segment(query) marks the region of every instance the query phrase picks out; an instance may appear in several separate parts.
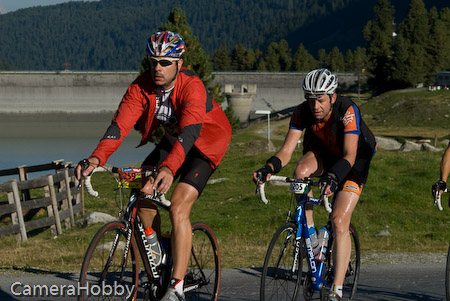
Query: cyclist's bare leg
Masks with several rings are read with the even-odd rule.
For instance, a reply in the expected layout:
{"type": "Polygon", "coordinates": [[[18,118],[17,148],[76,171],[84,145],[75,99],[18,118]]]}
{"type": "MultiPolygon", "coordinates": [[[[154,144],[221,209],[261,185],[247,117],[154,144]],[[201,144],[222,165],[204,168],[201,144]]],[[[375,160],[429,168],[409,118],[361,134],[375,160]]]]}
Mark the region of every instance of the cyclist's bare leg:
{"type": "Polygon", "coordinates": [[[172,224],[172,252],[174,267],[173,274],[173,278],[180,279],[184,279],[187,269],[189,261],[191,248],[192,248],[192,232],[190,218],[190,213],[194,203],[198,197],[198,193],[197,189],[187,183],[179,182],[175,187],[171,197],[171,206],[169,211],[172,224]]]}
{"type": "Polygon", "coordinates": [[[347,191],[339,191],[334,202],[331,220],[333,228],[334,237],[333,254],[335,272],[333,285],[343,285],[344,280],[351,254],[351,239],[349,229],[352,213],[359,199],[359,195],[355,193],[347,191]]]}
{"type": "MultiPolygon", "coordinates": [[[[320,176],[323,172],[323,165],[321,161],[313,152],[310,151],[303,155],[300,159],[294,172],[294,178],[298,179],[302,179],[306,177],[311,177],[320,176]]],[[[308,225],[313,224],[313,204],[306,204],[305,209],[305,214],[307,221],[308,225]]],[[[308,194],[309,196],[313,196],[311,190],[308,194]]]]}
{"type": "Polygon", "coordinates": [[[160,230],[161,220],[159,212],[157,206],[152,202],[143,198],[139,198],[137,204],[138,214],[145,229],[147,227],[151,227],[154,229],[160,239],[160,230]]]}

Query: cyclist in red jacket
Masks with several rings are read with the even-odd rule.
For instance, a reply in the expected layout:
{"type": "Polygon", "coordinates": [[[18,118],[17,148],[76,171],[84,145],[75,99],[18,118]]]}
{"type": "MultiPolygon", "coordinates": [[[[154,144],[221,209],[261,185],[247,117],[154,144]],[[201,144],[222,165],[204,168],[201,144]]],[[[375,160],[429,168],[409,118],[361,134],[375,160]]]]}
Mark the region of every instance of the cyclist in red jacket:
{"type": "MultiPolygon", "coordinates": [[[[335,267],[333,284],[327,300],[342,300],[342,287],[349,261],[351,248],[351,238],[349,232],[349,227],[352,213],[359,199],[363,186],[367,179],[370,162],[377,146],[372,133],[362,120],[357,105],[346,97],[337,96],[335,91],[338,85],[337,76],[327,69],[316,69],[307,74],[303,83],[303,88],[306,100],[296,108],[291,118],[288,133],[280,150],[273,156],[267,160],[266,165],[253,174],[253,179],[256,183],[258,171],[262,174],[264,181],[277,172],[290,161],[299,140],[304,132],[303,149],[303,157],[299,160],[294,173],[294,178],[321,177],[321,187],[325,195],[330,196],[336,194],[331,219],[335,241],[334,248],[335,267]]],[[[307,205],[305,213],[311,234],[315,235],[312,207],[307,205]]]]}
{"type": "MultiPolygon", "coordinates": [[[[141,191],[152,195],[154,187],[161,193],[167,193],[175,178],[179,176],[179,181],[174,188],[171,197],[170,217],[172,224],[172,248],[174,268],[170,288],[162,300],[184,300],[183,287],[183,280],[187,269],[192,243],[191,223],[189,218],[192,206],[201,193],[207,181],[224,156],[231,138],[231,127],[225,114],[219,106],[209,95],[203,83],[193,71],[183,67],[182,56],[186,49],[185,42],[179,33],[167,31],[158,31],[148,39],[147,53],[150,64],[150,71],[139,76],[128,88],[104,136],[88,159],[89,166],[82,174],[86,177],[95,167],[105,164],[110,156],[119,146],[124,138],[135,126],[142,135],[140,146],[148,142],[153,131],[158,125],[162,125],[166,131],[162,140],[143,162],[142,166],[159,166],[159,173],[155,180],[149,178],[141,191]]],[[[138,200],[138,213],[145,227],[153,227],[160,235],[160,217],[156,205],[143,199],[138,200]]],[[[77,179],[81,178],[81,167],[79,164],[76,169],[77,179]]]]}

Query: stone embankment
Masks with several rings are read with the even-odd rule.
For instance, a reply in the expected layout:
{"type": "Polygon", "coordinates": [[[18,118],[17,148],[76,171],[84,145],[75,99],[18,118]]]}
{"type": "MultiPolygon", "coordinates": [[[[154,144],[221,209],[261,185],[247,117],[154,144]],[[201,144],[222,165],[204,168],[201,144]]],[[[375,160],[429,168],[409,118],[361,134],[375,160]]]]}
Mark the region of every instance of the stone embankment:
{"type": "MultiPolygon", "coordinates": [[[[108,111],[115,111],[128,86],[138,76],[138,72],[108,73],[95,72],[75,73],[70,72],[54,73],[34,73],[26,72],[16,73],[0,72],[0,113],[46,113],[55,112],[78,113],[98,113],[108,111]]],[[[303,101],[303,92],[301,86],[305,73],[233,72],[214,73],[213,84],[220,84],[223,92],[226,85],[239,89],[244,85],[254,86],[256,90],[251,106],[251,111],[260,110],[269,110],[275,113],[295,106],[303,101]]],[[[350,86],[356,83],[357,77],[350,74],[343,74],[339,76],[341,86],[350,86]]]]}
{"type": "MultiPolygon", "coordinates": [[[[419,141],[415,142],[411,141],[405,141],[403,144],[394,139],[380,137],[376,137],[377,145],[378,148],[388,150],[396,150],[405,152],[412,151],[424,151],[439,152],[443,150],[443,148],[433,146],[429,140],[419,141]]],[[[440,142],[441,145],[448,145],[449,141],[445,140],[440,142]]]]}

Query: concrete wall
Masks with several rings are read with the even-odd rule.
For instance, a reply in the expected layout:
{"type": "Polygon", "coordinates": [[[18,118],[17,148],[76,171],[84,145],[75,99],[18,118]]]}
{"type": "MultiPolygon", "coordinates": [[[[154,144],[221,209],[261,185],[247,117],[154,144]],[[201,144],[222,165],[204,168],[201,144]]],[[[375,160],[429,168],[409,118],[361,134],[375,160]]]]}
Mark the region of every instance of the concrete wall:
{"type": "Polygon", "coordinates": [[[24,74],[16,73],[6,74],[0,74],[0,113],[17,112],[15,113],[61,112],[84,113],[107,111],[115,111],[128,86],[136,77],[138,73],[108,74],[72,74],[68,73],[56,74],[52,73],[40,74],[24,74]]]}
{"type": "MultiPolygon", "coordinates": [[[[67,112],[80,113],[110,111],[115,111],[128,86],[136,77],[138,73],[7,73],[0,73],[0,113],[12,113],[67,112]]],[[[301,84],[305,75],[304,73],[267,73],[245,72],[230,72],[228,73],[215,73],[214,83],[221,83],[223,91],[226,84],[234,85],[235,89],[240,89],[241,84],[256,85],[256,95],[252,104],[252,110],[264,110],[279,111],[296,105],[303,101],[303,92],[301,88],[301,84]]],[[[357,78],[352,75],[340,75],[340,83],[347,85],[354,84],[357,78]]]]}

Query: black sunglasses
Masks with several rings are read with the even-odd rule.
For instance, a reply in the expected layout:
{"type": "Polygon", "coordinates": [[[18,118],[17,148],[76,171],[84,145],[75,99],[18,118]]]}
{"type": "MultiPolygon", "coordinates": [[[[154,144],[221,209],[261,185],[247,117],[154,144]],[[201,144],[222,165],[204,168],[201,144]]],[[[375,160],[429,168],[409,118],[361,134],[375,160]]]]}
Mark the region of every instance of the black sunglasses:
{"type": "Polygon", "coordinates": [[[159,62],[160,66],[165,67],[172,65],[173,62],[175,62],[170,60],[164,59],[159,60],[157,59],[152,58],[151,57],[150,62],[153,67],[157,66],[157,65],[159,62]]]}

